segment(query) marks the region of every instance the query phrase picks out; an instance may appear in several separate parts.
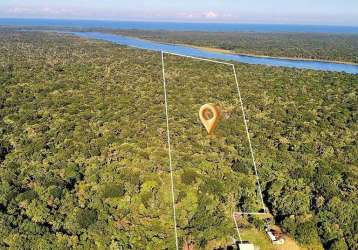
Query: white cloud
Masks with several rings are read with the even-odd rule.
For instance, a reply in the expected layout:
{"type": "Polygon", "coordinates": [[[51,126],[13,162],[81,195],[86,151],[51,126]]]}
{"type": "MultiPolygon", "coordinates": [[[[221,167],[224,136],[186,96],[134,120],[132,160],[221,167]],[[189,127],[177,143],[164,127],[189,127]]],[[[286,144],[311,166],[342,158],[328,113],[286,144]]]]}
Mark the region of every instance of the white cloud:
{"type": "Polygon", "coordinates": [[[222,16],[213,11],[209,11],[205,12],[185,12],[177,13],[176,16],[178,17],[187,18],[195,20],[210,19],[217,19],[221,17],[222,16]]]}
{"type": "Polygon", "coordinates": [[[216,12],[212,11],[210,11],[205,13],[204,12],[204,17],[210,19],[214,19],[218,17],[219,16],[216,12]]]}

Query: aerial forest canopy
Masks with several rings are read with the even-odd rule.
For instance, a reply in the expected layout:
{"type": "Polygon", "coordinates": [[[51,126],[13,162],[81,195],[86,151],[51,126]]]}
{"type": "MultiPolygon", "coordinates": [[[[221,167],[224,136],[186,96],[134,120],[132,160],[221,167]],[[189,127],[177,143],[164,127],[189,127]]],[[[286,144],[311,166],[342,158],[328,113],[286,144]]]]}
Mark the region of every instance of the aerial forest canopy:
{"type": "MultiPolygon", "coordinates": [[[[166,122],[160,54],[97,41],[89,41],[68,35],[34,32],[19,32],[0,28],[0,248],[19,249],[175,249],[168,155],[166,122]]],[[[235,64],[238,75],[266,206],[283,229],[307,249],[326,249],[335,250],[358,249],[358,150],[356,138],[358,138],[357,105],[358,76],[350,74],[235,64]]],[[[247,211],[261,208],[250,154],[232,72],[229,67],[166,55],[166,63],[169,122],[172,147],[179,243],[192,239],[197,249],[209,249],[230,242],[230,236],[236,236],[231,215],[233,210],[247,211]],[[219,102],[223,108],[222,119],[213,137],[209,138],[199,121],[197,113],[203,102],[219,102]]],[[[263,222],[252,216],[251,223],[260,230],[263,222]]]]}

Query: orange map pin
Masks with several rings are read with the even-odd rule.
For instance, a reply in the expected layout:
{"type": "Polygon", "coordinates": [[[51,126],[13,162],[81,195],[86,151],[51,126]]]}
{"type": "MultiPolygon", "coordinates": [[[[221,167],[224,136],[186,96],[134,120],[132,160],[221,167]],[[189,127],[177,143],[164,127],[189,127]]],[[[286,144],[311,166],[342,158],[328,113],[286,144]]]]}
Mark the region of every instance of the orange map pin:
{"type": "Polygon", "coordinates": [[[221,114],[219,106],[211,103],[206,104],[202,105],[199,111],[199,116],[202,123],[206,129],[209,135],[211,135],[217,126],[218,122],[220,118],[221,114]]]}

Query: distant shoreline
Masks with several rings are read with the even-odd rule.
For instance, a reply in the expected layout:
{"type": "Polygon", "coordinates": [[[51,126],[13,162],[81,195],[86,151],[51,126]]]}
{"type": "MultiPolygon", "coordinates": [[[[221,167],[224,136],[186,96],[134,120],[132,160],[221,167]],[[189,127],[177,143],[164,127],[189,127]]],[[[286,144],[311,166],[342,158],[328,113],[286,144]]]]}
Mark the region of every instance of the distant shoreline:
{"type": "Polygon", "coordinates": [[[299,24],[269,24],[241,23],[201,22],[174,22],[154,21],[102,20],[78,19],[71,19],[31,18],[0,18],[0,26],[50,26],[61,27],[84,28],[100,28],[123,29],[161,30],[172,31],[189,31],[224,32],[263,32],[304,33],[315,33],[358,34],[358,27],[353,25],[344,26],[342,25],[321,25],[313,24],[309,25],[299,24]]]}

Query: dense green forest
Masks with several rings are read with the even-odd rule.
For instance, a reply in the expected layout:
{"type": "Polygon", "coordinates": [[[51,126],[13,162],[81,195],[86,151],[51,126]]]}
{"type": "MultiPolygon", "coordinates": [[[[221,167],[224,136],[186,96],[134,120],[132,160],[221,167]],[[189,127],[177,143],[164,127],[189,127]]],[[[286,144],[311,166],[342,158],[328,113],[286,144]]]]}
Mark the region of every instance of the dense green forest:
{"type": "MultiPolygon", "coordinates": [[[[89,41],[66,35],[31,32],[18,32],[0,28],[0,248],[9,249],[175,249],[171,200],[166,123],[160,54],[97,41],[89,41]]],[[[284,230],[296,239],[298,243],[311,249],[319,249],[319,244],[330,250],[358,249],[358,191],[357,102],[358,75],[239,64],[236,65],[266,205],[284,230]]],[[[172,148],[179,243],[192,239],[197,249],[212,249],[230,241],[230,236],[236,236],[231,215],[233,210],[249,211],[260,209],[254,173],[231,67],[166,55],[166,68],[169,122],[172,148]],[[218,103],[222,109],[222,118],[214,135],[209,137],[200,123],[197,113],[201,105],[210,102],[218,103]]],[[[247,218],[257,229],[262,229],[263,223],[258,217],[247,218]]]]}
{"type": "Polygon", "coordinates": [[[188,32],[174,31],[170,32],[166,31],[124,30],[108,30],[108,32],[137,37],[157,41],[192,45],[223,49],[237,53],[258,55],[280,57],[285,57],[326,60],[348,62],[358,63],[358,34],[342,34],[308,33],[268,33],[246,32],[188,32]]]}

